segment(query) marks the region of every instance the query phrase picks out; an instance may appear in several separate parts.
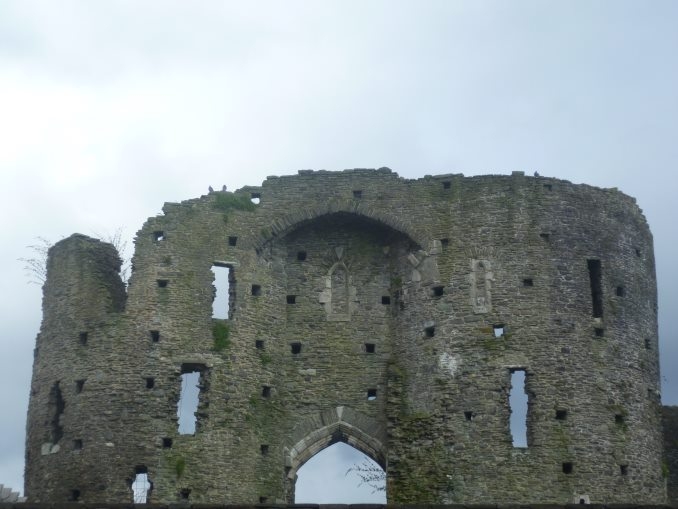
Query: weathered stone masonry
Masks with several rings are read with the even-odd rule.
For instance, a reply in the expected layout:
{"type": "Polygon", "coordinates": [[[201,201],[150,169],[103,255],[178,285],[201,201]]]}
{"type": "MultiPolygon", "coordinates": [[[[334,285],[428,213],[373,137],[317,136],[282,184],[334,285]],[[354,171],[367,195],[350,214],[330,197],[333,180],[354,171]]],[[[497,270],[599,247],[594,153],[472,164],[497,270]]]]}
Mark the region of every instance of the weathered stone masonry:
{"type": "Polygon", "coordinates": [[[439,175],[408,181],[385,169],[336,172],[301,171],[297,176],[269,177],[261,186],[218,192],[180,203],[166,203],[161,216],[150,218],[137,235],[132,274],[127,292],[119,276],[120,261],[113,246],[76,234],[50,249],[43,304],[43,323],[37,339],[27,430],[26,494],[30,502],[81,501],[131,502],[134,475],[146,472],[152,484],[149,502],[230,503],[293,502],[296,472],[315,452],[342,440],[371,456],[387,470],[387,496],[390,503],[666,503],[667,466],[663,461],[662,409],[659,396],[655,270],[650,230],[633,199],[619,192],[542,177],[439,175]],[[528,396],[527,447],[513,447],[509,425],[511,372],[524,370],[528,396]],[[176,425],[181,373],[200,371],[200,392],[195,435],[180,434],[176,425]],[[229,311],[226,321],[212,318],[213,266],[230,268],[229,311]]]}

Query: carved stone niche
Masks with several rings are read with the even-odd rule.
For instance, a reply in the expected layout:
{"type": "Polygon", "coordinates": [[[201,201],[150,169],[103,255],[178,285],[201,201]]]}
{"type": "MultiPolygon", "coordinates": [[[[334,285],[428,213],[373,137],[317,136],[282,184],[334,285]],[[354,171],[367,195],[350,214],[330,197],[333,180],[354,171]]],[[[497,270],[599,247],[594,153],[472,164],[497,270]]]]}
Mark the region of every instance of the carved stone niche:
{"type": "Polygon", "coordinates": [[[490,312],[492,308],[491,297],[491,284],[493,280],[493,274],[491,268],[491,262],[486,259],[470,259],[471,272],[469,276],[470,286],[470,298],[474,313],[486,313],[490,312]]]}
{"type": "Polygon", "coordinates": [[[324,277],[324,289],[319,296],[319,302],[322,303],[325,309],[328,321],[349,321],[356,304],[356,288],[353,284],[352,277],[347,266],[342,259],[343,253],[343,248],[335,248],[335,255],[338,259],[329,269],[327,273],[324,277]]]}

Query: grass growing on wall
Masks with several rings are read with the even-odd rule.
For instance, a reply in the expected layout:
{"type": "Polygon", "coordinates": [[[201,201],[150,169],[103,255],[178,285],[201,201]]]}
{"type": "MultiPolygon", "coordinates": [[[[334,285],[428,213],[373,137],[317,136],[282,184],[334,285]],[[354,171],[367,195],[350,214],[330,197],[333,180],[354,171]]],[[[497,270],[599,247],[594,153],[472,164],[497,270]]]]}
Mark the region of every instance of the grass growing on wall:
{"type": "Polygon", "coordinates": [[[213,328],[214,351],[222,351],[230,346],[230,342],[229,338],[230,334],[229,326],[223,321],[215,321],[213,328]]]}

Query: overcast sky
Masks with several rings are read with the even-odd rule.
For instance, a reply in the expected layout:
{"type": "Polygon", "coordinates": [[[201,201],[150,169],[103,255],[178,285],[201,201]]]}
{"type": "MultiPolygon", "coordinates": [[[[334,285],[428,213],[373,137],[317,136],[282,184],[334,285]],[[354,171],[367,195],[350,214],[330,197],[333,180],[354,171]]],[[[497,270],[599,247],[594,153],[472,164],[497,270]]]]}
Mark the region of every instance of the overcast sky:
{"type": "MultiPolygon", "coordinates": [[[[121,228],[129,243],[146,218],[160,213],[163,203],[205,195],[208,187],[258,185],[269,175],[293,174],[298,170],[388,166],[407,179],[435,173],[507,174],[516,169],[602,187],[616,187],[637,198],[653,230],[659,283],[663,402],[678,404],[677,327],[670,324],[678,302],[676,204],[678,137],[678,7],[677,1],[570,0],[566,1],[291,1],[281,2],[177,1],[1,0],[0,5],[0,165],[1,259],[0,482],[20,490],[22,483],[24,431],[34,341],[41,319],[41,287],[29,284],[18,258],[32,255],[26,247],[39,236],[55,241],[74,232],[108,235],[121,228]]],[[[338,501],[351,490],[316,481],[338,501]]],[[[324,478],[343,477],[345,465],[324,478]]]]}

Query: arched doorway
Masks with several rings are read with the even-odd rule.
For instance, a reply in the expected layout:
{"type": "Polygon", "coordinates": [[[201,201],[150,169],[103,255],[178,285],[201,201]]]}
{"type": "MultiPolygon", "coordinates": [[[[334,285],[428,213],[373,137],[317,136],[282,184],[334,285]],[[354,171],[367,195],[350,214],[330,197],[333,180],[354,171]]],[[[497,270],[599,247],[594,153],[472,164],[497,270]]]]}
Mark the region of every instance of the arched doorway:
{"type": "Polygon", "coordinates": [[[319,452],[298,469],[295,487],[295,503],[345,504],[362,503],[386,504],[385,482],[385,473],[381,466],[368,456],[346,443],[338,442],[319,452]],[[356,468],[361,470],[365,474],[374,474],[374,480],[368,482],[360,475],[356,468]]]}

